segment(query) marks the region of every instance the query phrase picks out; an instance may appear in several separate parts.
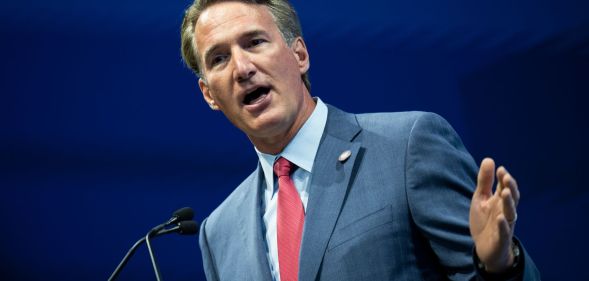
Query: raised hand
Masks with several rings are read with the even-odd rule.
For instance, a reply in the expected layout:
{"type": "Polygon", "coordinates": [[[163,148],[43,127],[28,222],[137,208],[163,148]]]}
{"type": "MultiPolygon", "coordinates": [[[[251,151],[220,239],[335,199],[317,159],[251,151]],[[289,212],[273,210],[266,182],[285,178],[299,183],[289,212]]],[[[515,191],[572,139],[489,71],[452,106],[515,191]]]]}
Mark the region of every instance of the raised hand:
{"type": "Polygon", "coordinates": [[[512,241],[517,214],[516,207],[520,198],[520,194],[515,180],[507,171],[504,167],[500,167],[495,171],[495,162],[490,158],[485,158],[481,164],[478,176],[477,186],[472,199],[470,211],[470,229],[471,235],[475,243],[476,253],[479,259],[485,266],[485,271],[498,273],[506,270],[513,264],[514,260],[512,249],[512,241]],[[494,182],[495,174],[497,178],[497,183],[494,193],[492,187],[494,182]]]}

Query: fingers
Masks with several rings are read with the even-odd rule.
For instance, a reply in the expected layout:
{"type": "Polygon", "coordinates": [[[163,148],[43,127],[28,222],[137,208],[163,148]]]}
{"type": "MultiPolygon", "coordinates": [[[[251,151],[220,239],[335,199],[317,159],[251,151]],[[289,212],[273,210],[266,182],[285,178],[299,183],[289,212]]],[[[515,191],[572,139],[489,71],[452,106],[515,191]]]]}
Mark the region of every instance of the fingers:
{"type": "Polygon", "coordinates": [[[513,225],[509,224],[507,220],[504,215],[499,215],[497,218],[497,222],[499,230],[499,238],[502,244],[506,241],[511,241],[512,237],[513,229],[513,225]]]}
{"type": "Polygon", "coordinates": [[[500,195],[502,203],[503,214],[507,223],[508,223],[511,230],[513,230],[515,223],[517,219],[517,214],[515,202],[510,189],[504,188],[506,189],[503,189],[500,195]]]}
{"type": "Polygon", "coordinates": [[[494,180],[494,174],[495,164],[492,158],[485,158],[481,163],[478,175],[477,183],[477,187],[475,191],[475,196],[479,195],[480,196],[492,196],[492,187],[494,180]]]}
{"type": "Polygon", "coordinates": [[[498,187],[496,193],[501,197],[503,213],[507,222],[512,230],[517,219],[517,212],[516,207],[519,201],[520,194],[518,188],[517,183],[505,167],[502,166],[497,169],[496,176],[497,174],[498,187]]]}
{"type": "Polygon", "coordinates": [[[497,169],[498,186],[496,192],[501,195],[504,189],[509,189],[512,197],[513,197],[514,205],[517,206],[520,198],[520,194],[516,180],[513,177],[503,166],[502,166],[497,169]]]}

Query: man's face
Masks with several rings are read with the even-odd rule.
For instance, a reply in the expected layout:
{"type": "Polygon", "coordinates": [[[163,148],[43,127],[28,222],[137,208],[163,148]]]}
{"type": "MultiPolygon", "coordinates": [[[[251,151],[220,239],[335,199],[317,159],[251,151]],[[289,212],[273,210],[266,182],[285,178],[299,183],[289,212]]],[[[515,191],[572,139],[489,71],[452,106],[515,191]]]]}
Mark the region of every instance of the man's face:
{"type": "Polygon", "coordinates": [[[215,4],[207,8],[201,15],[195,26],[197,48],[204,77],[198,82],[206,102],[215,104],[235,126],[244,131],[255,144],[255,139],[278,138],[285,135],[299,123],[303,123],[308,116],[308,101],[310,97],[301,78],[302,74],[306,72],[309,66],[307,50],[301,38],[296,38],[289,47],[282,37],[272,15],[265,6],[228,1],[215,4]]]}

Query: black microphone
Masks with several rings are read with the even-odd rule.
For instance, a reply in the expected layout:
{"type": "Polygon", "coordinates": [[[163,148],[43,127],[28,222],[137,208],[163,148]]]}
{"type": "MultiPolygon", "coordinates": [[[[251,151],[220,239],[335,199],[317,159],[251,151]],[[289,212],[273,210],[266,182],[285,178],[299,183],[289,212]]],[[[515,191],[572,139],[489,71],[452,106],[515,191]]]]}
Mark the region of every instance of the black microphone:
{"type": "Polygon", "coordinates": [[[192,235],[198,233],[198,224],[194,221],[191,220],[194,214],[193,210],[189,207],[184,207],[174,212],[172,216],[168,221],[153,228],[148,234],[137,241],[130,249],[111,275],[108,281],[114,281],[117,277],[141,244],[147,241],[153,266],[156,271],[156,276],[160,281],[161,275],[155,263],[155,258],[151,249],[148,237],[151,238],[171,233],[178,233],[182,235],[192,235]],[[173,224],[176,223],[176,226],[166,229],[165,227],[173,224]]]}
{"type": "Polygon", "coordinates": [[[170,219],[164,223],[157,226],[153,228],[150,232],[150,233],[154,234],[165,227],[179,222],[184,221],[192,220],[194,213],[191,207],[184,207],[175,211],[170,219]]]}
{"type": "Polygon", "coordinates": [[[173,219],[172,223],[177,222],[192,220],[194,216],[194,213],[192,208],[188,207],[183,207],[183,208],[176,210],[173,214],[172,221],[173,219]],[[175,217],[175,221],[174,219],[175,217]]]}
{"type": "Polygon", "coordinates": [[[154,237],[171,233],[175,232],[181,235],[193,235],[198,233],[198,225],[195,221],[189,220],[191,221],[181,221],[174,227],[167,229],[163,229],[158,232],[154,237]]]}

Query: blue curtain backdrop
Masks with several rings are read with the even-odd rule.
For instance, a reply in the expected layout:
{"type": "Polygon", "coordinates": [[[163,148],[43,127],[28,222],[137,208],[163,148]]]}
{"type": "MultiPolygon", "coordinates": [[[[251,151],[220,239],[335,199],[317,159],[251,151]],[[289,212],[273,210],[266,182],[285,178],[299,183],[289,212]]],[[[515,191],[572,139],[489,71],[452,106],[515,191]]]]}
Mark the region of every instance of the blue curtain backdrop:
{"type": "MultiPolygon", "coordinates": [[[[182,65],[179,49],[179,26],[188,0],[35,1],[0,3],[0,218],[3,224],[0,236],[0,274],[3,280],[105,280],[134,241],[180,206],[192,206],[202,221],[255,166],[257,159],[249,141],[218,112],[211,112],[202,100],[194,75],[182,65]]],[[[458,1],[359,1],[327,0],[319,1],[296,1],[311,59],[312,94],[349,112],[422,110],[437,112],[450,120],[477,161],[489,155],[508,167],[518,180],[523,194],[516,234],[521,237],[546,280],[589,280],[586,262],[588,228],[587,151],[585,96],[589,91],[589,2],[580,0],[458,1]]],[[[165,280],[204,280],[196,237],[171,236],[153,241],[165,280]]],[[[154,279],[146,249],[141,248],[121,276],[121,280],[150,280],[154,279]]]]}

